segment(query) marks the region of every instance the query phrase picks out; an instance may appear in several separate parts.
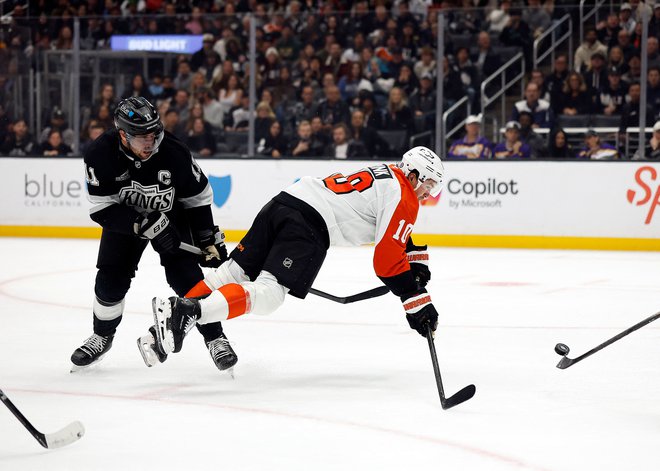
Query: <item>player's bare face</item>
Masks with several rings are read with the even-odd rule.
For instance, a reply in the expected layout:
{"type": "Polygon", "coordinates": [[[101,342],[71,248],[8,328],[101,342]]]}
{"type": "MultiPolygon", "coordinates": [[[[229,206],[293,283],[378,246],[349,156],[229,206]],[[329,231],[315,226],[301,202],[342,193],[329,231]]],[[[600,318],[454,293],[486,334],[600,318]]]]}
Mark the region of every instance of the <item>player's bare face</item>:
{"type": "Polygon", "coordinates": [[[415,191],[419,201],[425,200],[431,195],[433,191],[438,185],[436,181],[432,179],[427,179],[416,188],[415,191]]]}
{"type": "Polygon", "coordinates": [[[152,154],[154,150],[156,141],[156,137],[154,133],[149,134],[136,136],[131,137],[129,141],[132,152],[138,157],[143,160],[148,159],[152,154]]]}

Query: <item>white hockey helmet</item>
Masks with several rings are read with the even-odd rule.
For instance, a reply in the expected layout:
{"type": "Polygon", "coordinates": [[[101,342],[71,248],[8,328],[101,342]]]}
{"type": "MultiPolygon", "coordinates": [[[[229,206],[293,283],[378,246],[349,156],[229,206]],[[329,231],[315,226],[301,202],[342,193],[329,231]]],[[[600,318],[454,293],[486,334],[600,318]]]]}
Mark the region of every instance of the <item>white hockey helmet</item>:
{"type": "Polygon", "coordinates": [[[442,162],[436,153],[424,146],[418,146],[411,149],[404,154],[401,161],[397,166],[403,170],[406,178],[411,171],[416,170],[418,174],[419,185],[429,179],[435,180],[436,184],[431,192],[431,196],[436,197],[442,189],[444,178],[444,168],[442,162]]]}

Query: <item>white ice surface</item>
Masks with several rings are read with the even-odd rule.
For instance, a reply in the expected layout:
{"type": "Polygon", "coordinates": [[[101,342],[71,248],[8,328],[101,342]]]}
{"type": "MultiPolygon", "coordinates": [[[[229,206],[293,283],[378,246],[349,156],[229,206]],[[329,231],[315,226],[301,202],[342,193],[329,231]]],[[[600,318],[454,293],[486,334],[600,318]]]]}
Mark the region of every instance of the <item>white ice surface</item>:
{"type": "MultiPolygon", "coordinates": [[[[4,407],[0,407],[0,470],[403,470],[649,470],[660,469],[660,322],[651,324],[565,371],[558,370],[554,345],[560,340],[570,345],[573,358],[660,309],[660,253],[432,249],[433,279],[428,288],[441,315],[436,344],[447,395],[473,382],[478,389],[474,399],[446,412],[440,408],[426,341],[408,328],[399,300],[392,295],[344,306],[310,295],[304,302],[291,297],[270,317],[233,319],[224,326],[240,358],[233,380],[215,369],[197,331],[188,336],[183,351],[163,364],[147,370],[134,343],[151,322],[150,301],[154,295],[171,295],[156,257],[148,249],[127,298],[125,315],[110,353],[100,364],[85,372],[69,374],[69,355],[90,333],[97,240],[0,239],[0,386],[40,431],[52,432],[77,419],[85,425],[86,434],[80,441],[59,450],[43,450],[4,407]]],[[[350,295],[379,285],[371,269],[371,248],[332,249],[315,287],[334,294],[350,295]]]]}

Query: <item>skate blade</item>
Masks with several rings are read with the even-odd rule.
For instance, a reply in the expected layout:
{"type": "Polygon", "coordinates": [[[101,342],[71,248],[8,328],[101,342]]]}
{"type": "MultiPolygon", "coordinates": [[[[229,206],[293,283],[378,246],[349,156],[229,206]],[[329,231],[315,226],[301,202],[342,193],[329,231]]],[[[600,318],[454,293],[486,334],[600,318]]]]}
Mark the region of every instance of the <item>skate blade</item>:
{"type": "Polygon", "coordinates": [[[137,345],[142,357],[144,362],[147,367],[152,367],[160,362],[153,348],[155,347],[155,340],[151,334],[148,334],[137,339],[137,345]]]}
{"type": "Polygon", "coordinates": [[[156,297],[152,301],[152,309],[153,311],[156,335],[157,336],[156,340],[160,345],[164,354],[171,354],[174,350],[174,339],[173,334],[170,328],[171,310],[171,305],[168,299],[163,299],[156,297]]]}
{"type": "Polygon", "coordinates": [[[81,366],[73,364],[71,366],[70,373],[75,373],[87,370],[91,367],[99,363],[105,356],[105,354],[101,355],[101,356],[91,363],[87,365],[81,366]]]}

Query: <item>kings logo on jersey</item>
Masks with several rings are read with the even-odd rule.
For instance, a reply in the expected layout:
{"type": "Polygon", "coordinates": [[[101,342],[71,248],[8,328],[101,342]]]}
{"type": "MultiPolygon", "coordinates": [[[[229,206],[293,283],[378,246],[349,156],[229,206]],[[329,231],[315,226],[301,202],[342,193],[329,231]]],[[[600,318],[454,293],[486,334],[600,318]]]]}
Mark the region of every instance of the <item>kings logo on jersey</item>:
{"type": "Polygon", "coordinates": [[[142,186],[140,183],[133,181],[131,185],[122,188],[119,193],[120,202],[129,206],[139,207],[150,210],[156,210],[162,212],[167,212],[171,210],[173,206],[174,196],[174,188],[171,187],[164,190],[160,190],[158,185],[142,186]]]}

